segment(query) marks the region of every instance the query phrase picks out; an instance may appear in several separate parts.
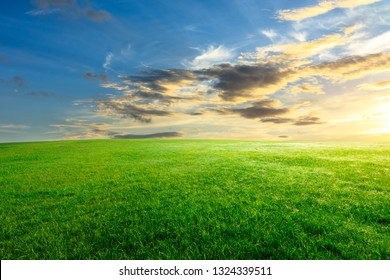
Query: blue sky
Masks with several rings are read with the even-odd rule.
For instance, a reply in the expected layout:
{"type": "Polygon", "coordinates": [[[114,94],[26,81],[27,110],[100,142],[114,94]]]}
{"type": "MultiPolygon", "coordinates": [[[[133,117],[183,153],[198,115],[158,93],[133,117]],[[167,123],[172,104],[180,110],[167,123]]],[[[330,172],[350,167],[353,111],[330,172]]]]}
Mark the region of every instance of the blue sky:
{"type": "Polygon", "coordinates": [[[0,14],[0,142],[70,139],[160,137],[247,139],[272,140],[390,140],[390,2],[385,0],[277,1],[243,0],[230,1],[122,0],[113,1],[34,0],[3,3],[0,14]]]}

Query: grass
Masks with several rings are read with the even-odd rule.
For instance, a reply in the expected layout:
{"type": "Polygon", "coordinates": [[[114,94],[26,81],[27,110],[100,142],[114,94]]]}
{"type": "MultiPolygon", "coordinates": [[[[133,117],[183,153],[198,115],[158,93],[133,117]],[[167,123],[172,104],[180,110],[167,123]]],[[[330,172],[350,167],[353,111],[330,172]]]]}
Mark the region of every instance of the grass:
{"type": "Polygon", "coordinates": [[[310,143],[198,140],[151,140],[98,140],[0,144],[0,259],[390,259],[390,144],[310,143]]]}

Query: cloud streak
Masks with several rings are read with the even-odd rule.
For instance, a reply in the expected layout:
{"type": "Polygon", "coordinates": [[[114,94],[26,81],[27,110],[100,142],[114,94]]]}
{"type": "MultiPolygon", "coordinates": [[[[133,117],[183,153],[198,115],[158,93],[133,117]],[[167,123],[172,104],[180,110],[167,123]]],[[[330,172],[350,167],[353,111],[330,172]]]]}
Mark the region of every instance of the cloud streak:
{"type": "Polygon", "coordinates": [[[317,4],[313,6],[296,9],[292,9],[282,10],[278,11],[277,16],[278,19],[286,21],[298,21],[317,16],[327,13],[337,8],[352,8],[364,5],[374,4],[373,3],[379,2],[382,0],[328,0],[326,1],[322,1],[317,4]]]}
{"type": "Polygon", "coordinates": [[[388,81],[384,81],[375,83],[366,83],[358,85],[358,88],[364,90],[385,90],[390,89],[390,80],[386,80],[388,81]]]}
{"type": "Polygon", "coordinates": [[[130,118],[142,122],[147,123],[151,122],[151,118],[154,116],[168,116],[173,114],[168,111],[156,109],[146,109],[135,105],[130,103],[123,100],[117,101],[119,100],[99,100],[98,106],[100,109],[100,113],[119,115],[126,118],[130,118]]]}
{"type": "Polygon", "coordinates": [[[103,82],[107,82],[108,80],[108,76],[104,74],[100,74],[92,73],[88,72],[88,73],[83,74],[83,77],[87,79],[93,79],[97,78],[98,79],[103,83],[103,82]]]}
{"type": "Polygon", "coordinates": [[[137,139],[156,138],[170,138],[183,137],[183,133],[179,132],[164,132],[160,133],[146,134],[141,135],[137,134],[121,134],[115,135],[111,138],[120,139],[137,139]]]}
{"type": "Polygon", "coordinates": [[[53,14],[61,14],[73,18],[86,18],[97,22],[104,21],[111,19],[111,14],[104,10],[97,10],[92,7],[88,1],[81,1],[81,3],[76,0],[33,0],[32,3],[37,9],[32,10],[25,13],[31,16],[41,16],[53,14]]]}
{"type": "Polygon", "coordinates": [[[27,83],[26,79],[20,76],[13,76],[12,78],[6,79],[1,79],[0,77],[0,84],[12,85],[13,86],[17,89],[20,89],[25,87],[27,83]]]}
{"type": "Polygon", "coordinates": [[[264,99],[265,100],[258,101],[253,103],[252,106],[243,108],[227,108],[219,109],[219,112],[223,114],[238,114],[245,118],[252,119],[266,117],[275,116],[288,113],[290,109],[286,108],[276,108],[278,102],[274,100],[264,99]]]}
{"type": "MultiPolygon", "coordinates": [[[[63,134],[65,138],[72,139],[99,138],[126,139],[135,139],[158,138],[169,138],[182,137],[185,135],[179,131],[174,131],[144,134],[132,134],[124,133],[123,130],[127,130],[129,127],[117,126],[108,124],[100,123],[90,123],[89,121],[80,119],[66,119],[64,124],[54,124],[50,126],[59,129],[59,132],[63,134]]],[[[4,127],[5,128],[15,128],[15,125],[0,125],[0,129],[4,127]]],[[[17,127],[18,128],[25,128],[25,126],[17,127]]]]}
{"type": "Polygon", "coordinates": [[[325,123],[321,121],[320,118],[310,115],[306,116],[303,116],[299,117],[295,122],[294,120],[294,125],[299,126],[314,125],[318,124],[322,124],[325,123]]]}

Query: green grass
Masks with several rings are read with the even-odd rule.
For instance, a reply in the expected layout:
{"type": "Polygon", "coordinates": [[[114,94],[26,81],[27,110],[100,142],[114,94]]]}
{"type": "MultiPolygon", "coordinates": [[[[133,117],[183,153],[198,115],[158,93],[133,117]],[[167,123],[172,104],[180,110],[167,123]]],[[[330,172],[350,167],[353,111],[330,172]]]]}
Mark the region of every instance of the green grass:
{"type": "Polygon", "coordinates": [[[249,141],[153,140],[92,140],[31,143],[0,144],[0,259],[390,259],[390,144],[256,142],[249,141]]]}

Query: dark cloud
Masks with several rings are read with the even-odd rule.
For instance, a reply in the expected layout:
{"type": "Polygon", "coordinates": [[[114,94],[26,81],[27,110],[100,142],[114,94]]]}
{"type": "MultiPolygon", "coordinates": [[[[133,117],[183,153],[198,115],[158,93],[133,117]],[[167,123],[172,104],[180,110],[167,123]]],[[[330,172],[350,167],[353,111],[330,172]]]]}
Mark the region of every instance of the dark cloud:
{"type": "Polygon", "coordinates": [[[325,122],[321,122],[320,118],[316,117],[314,117],[309,115],[307,116],[302,116],[297,119],[294,123],[294,125],[300,126],[311,125],[319,124],[323,124],[325,122]]]}
{"type": "Polygon", "coordinates": [[[9,63],[10,62],[9,59],[8,59],[4,56],[0,55],[0,62],[5,63],[9,63]]]}
{"type": "MultiPolygon", "coordinates": [[[[173,84],[194,79],[192,72],[188,70],[174,69],[169,70],[148,70],[140,72],[139,75],[119,76],[125,85],[117,84],[105,84],[104,87],[116,89],[124,93],[117,98],[100,100],[97,102],[99,107],[99,112],[117,114],[127,118],[132,118],[135,120],[143,122],[151,122],[153,116],[167,116],[172,114],[166,109],[171,103],[184,99],[188,100],[194,97],[179,97],[166,94],[169,89],[164,86],[167,84],[173,84]]],[[[99,74],[88,73],[84,74],[84,78],[94,78],[105,79],[105,77],[99,74]]]]}
{"type": "Polygon", "coordinates": [[[322,124],[325,122],[322,122],[320,118],[309,115],[307,116],[300,116],[300,117],[296,119],[288,118],[277,118],[279,117],[271,118],[265,118],[261,119],[261,122],[269,122],[277,124],[291,123],[297,126],[313,125],[318,124],[322,124]]]}
{"type": "Polygon", "coordinates": [[[151,116],[167,116],[171,114],[170,112],[162,110],[152,109],[145,109],[131,104],[125,103],[121,103],[110,100],[100,100],[98,105],[101,109],[106,110],[110,113],[118,114],[123,116],[127,118],[132,118],[139,121],[147,123],[151,121],[151,116]]]}
{"type": "Polygon", "coordinates": [[[341,58],[334,61],[326,62],[311,66],[307,68],[309,73],[316,73],[320,75],[326,76],[330,78],[335,78],[347,80],[355,79],[371,73],[371,72],[386,71],[390,68],[390,53],[377,53],[361,56],[355,55],[341,58]]]}
{"type": "Polygon", "coordinates": [[[55,95],[56,94],[44,91],[33,91],[31,92],[30,92],[24,95],[30,96],[43,97],[50,97],[55,95]]]}
{"type": "Polygon", "coordinates": [[[289,112],[289,108],[276,108],[275,106],[277,102],[274,100],[266,99],[253,103],[253,106],[244,108],[230,108],[216,109],[217,112],[224,114],[229,114],[233,113],[238,114],[245,118],[253,119],[255,118],[270,117],[287,113],[289,112]]]}
{"type": "Polygon", "coordinates": [[[111,19],[111,14],[106,11],[102,10],[96,10],[90,7],[87,7],[83,12],[87,17],[95,21],[103,21],[111,19]]]}
{"type": "Polygon", "coordinates": [[[326,62],[313,66],[313,68],[321,69],[334,70],[338,70],[344,68],[349,69],[352,65],[357,71],[359,67],[355,66],[359,66],[367,61],[369,61],[376,64],[381,63],[382,63],[383,58],[385,58],[387,62],[389,58],[382,53],[378,53],[376,54],[371,54],[363,56],[356,55],[354,56],[350,56],[341,58],[334,61],[326,62]]]}
{"type": "Polygon", "coordinates": [[[278,64],[268,64],[246,65],[237,65],[225,64],[217,65],[207,69],[197,70],[173,69],[154,69],[144,71],[137,75],[121,76],[124,82],[135,87],[145,87],[151,90],[162,94],[168,90],[163,84],[177,84],[183,81],[195,81],[193,82],[216,81],[211,84],[212,90],[208,93],[220,92],[220,97],[225,100],[232,101],[239,97],[244,97],[251,96],[254,91],[261,89],[265,90],[272,86],[279,86],[288,82],[288,77],[295,72],[291,70],[285,70],[278,64]]]}
{"type": "Polygon", "coordinates": [[[31,0],[32,4],[38,8],[26,13],[32,16],[37,16],[51,14],[62,14],[71,17],[75,17],[77,18],[82,17],[87,18],[94,21],[103,21],[111,19],[111,15],[109,12],[102,10],[97,10],[92,7],[89,1],[65,0],[31,0]]]}
{"type": "Polygon", "coordinates": [[[19,76],[15,76],[12,78],[12,82],[19,88],[21,88],[25,86],[26,85],[26,81],[23,77],[19,76]]]}
{"type": "Polygon", "coordinates": [[[275,117],[273,118],[265,118],[261,119],[261,122],[265,122],[263,123],[269,122],[278,124],[289,123],[293,122],[293,119],[289,118],[281,118],[275,117]]]}
{"type": "Polygon", "coordinates": [[[101,80],[101,82],[107,82],[108,78],[108,76],[104,74],[100,74],[92,73],[89,72],[84,74],[83,73],[83,77],[87,79],[94,79],[96,78],[101,80]]]}
{"type": "Polygon", "coordinates": [[[85,120],[69,119],[65,123],[61,124],[56,124],[50,125],[59,129],[64,135],[64,137],[77,139],[84,138],[107,138],[107,137],[115,139],[131,139],[154,138],[163,138],[182,137],[184,133],[180,132],[164,132],[149,134],[125,134],[122,132],[115,131],[108,129],[110,126],[109,124],[101,123],[89,123],[85,120]]]}
{"type": "Polygon", "coordinates": [[[277,137],[281,138],[289,138],[289,136],[283,135],[281,135],[277,137]]]}
{"type": "Polygon", "coordinates": [[[5,84],[9,84],[19,89],[25,87],[27,83],[25,79],[23,77],[19,76],[15,76],[9,79],[0,79],[0,83],[5,84]]]}
{"type": "MultiPolygon", "coordinates": [[[[277,65],[266,64],[256,65],[239,65],[221,64],[208,69],[196,70],[174,69],[147,69],[135,75],[125,75],[119,76],[128,87],[122,97],[118,99],[116,103],[109,100],[102,101],[99,103],[109,111],[144,122],[150,122],[152,116],[165,116],[171,114],[164,110],[156,110],[144,109],[144,105],[160,103],[160,105],[169,104],[178,100],[199,98],[194,96],[188,97],[183,97],[167,95],[169,90],[168,85],[182,85],[184,81],[189,83],[194,82],[200,83],[205,82],[210,85],[212,93],[219,92],[222,99],[227,100],[233,100],[237,97],[242,96],[250,96],[250,91],[255,91],[259,88],[267,88],[270,86],[275,86],[285,82],[284,78],[288,76],[290,72],[280,70],[277,65]]],[[[288,108],[278,108],[274,100],[263,100],[253,103],[253,107],[241,108],[233,108],[223,107],[212,110],[221,114],[238,114],[246,118],[255,118],[272,117],[290,112],[288,108]]],[[[99,77],[98,74],[87,73],[83,75],[87,78],[94,78],[99,77]]],[[[199,115],[202,113],[190,113],[190,115],[199,115]]],[[[114,88],[121,90],[118,86],[114,88]]]]}
{"type": "Polygon", "coordinates": [[[117,132],[101,128],[98,126],[104,126],[104,124],[91,124],[85,127],[88,127],[88,131],[94,134],[101,135],[106,135],[112,137],[121,133],[117,132]]]}
{"type": "Polygon", "coordinates": [[[251,96],[250,90],[265,89],[270,86],[282,83],[285,78],[289,76],[292,72],[291,70],[281,70],[281,66],[270,64],[246,65],[240,65],[220,64],[222,65],[215,66],[211,68],[198,71],[194,71],[200,76],[206,79],[214,78],[218,81],[212,86],[221,92],[221,98],[225,100],[233,100],[239,97],[251,96]]]}
{"type": "Polygon", "coordinates": [[[188,70],[178,69],[168,69],[166,70],[155,69],[151,70],[147,70],[142,72],[138,75],[120,76],[127,84],[131,84],[134,86],[142,86],[155,91],[164,92],[168,89],[162,84],[167,83],[178,83],[185,80],[196,80],[192,72],[188,70]]]}
{"type": "Polygon", "coordinates": [[[182,137],[183,135],[183,133],[179,132],[161,132],[163,133],[158,133],[142,135],[130,134],[121,134],[115,135],[111,138],[120,139],[133,139],[152,138],[163,138],[182,137]]]}
{"type": "Polygon", "coordinates": [[[201,112],[192,112],[188,114],[191,115],[196,116],[203,115],[203,113],[201,112]]]}

